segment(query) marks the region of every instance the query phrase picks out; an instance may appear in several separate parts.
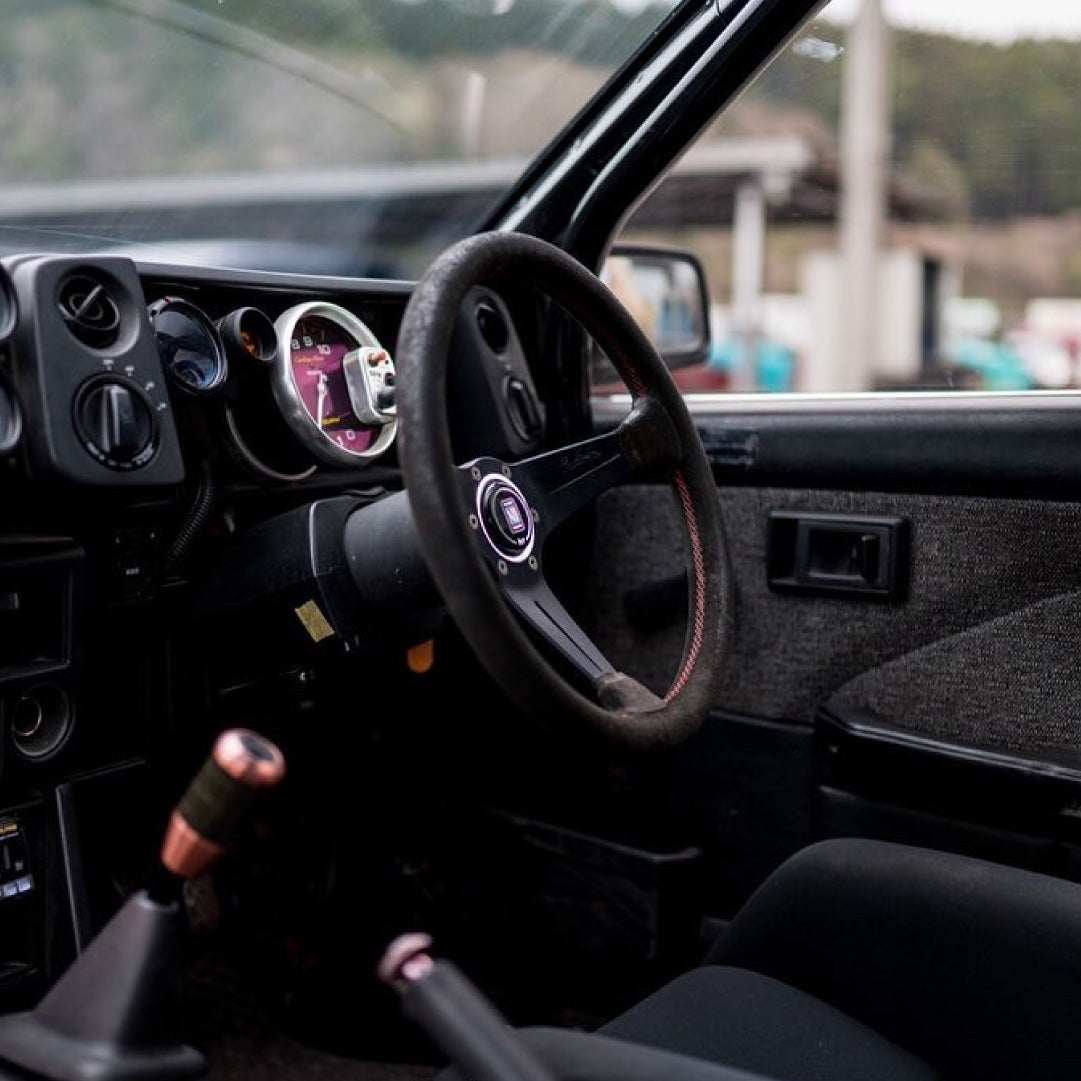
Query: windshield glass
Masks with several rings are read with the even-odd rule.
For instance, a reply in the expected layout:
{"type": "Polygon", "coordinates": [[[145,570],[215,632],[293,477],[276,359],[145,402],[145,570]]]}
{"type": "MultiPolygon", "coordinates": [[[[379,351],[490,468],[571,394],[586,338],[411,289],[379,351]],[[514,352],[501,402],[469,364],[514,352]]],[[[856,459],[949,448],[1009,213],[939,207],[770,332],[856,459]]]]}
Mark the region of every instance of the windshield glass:
{"type": "Polygon", "coordinates": [[[469,232],[485,210],[673,5],[595,0],[146,0],[14,0],[6,4],[0,59],[0,250],[122,250],[145,258],[286,270],[413,278],[444,245],[469,232]]]}

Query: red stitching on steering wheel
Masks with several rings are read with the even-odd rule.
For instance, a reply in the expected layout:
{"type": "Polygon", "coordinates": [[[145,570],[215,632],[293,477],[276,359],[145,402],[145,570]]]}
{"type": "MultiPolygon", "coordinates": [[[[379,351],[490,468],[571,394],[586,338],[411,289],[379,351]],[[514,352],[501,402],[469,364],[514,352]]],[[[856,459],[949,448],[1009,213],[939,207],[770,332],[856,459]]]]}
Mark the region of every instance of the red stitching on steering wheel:
{"type": "Polygon", "coordinates": [[[674,482],[681,506],[691,547],[694,579],[693,627],[691,643],[681,670],[665,696],[664,700],[667,704],[683,689],[698,659],[703,641],[705,621],[705,560],[690,493],[682,472],[677,470],[674,475],[674,482]]]}

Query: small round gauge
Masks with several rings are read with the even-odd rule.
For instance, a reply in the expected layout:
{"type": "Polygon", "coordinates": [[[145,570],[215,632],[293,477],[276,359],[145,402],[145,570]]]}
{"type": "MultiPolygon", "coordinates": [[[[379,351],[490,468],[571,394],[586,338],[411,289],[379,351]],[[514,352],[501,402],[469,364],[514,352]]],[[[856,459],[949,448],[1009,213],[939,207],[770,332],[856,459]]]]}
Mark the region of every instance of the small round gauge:
{"type": "Polygon", "coordinates": [[[165,297],[150,305],[148,313],[166,375],[188,393],[203,394],[215,391],[225,382],[228,373],[224,347],[218,330],[205,314],[194,304],[177,297],[165,297]]]}
{"type": "Polygon", "coordinates": [[[254,361],[262,365],[273,364],[277,350],[277,340],[275,330],[269,318],[260,310],[251,306],[235,309],[216,323],[227,352],[231,359],[237,358],[243,361],[254,361]]]}
{"type": "Polygon", "coordinates": [[[310,302],[288,309],[275,322],[279,345],[272,381],[275,397],[293,432],[317,455],[328,463],[354,467],[381,455],[392,443],[398,423],[393,403],[394,366],[389,354],[363,322],[338,304],[310,302]]]}

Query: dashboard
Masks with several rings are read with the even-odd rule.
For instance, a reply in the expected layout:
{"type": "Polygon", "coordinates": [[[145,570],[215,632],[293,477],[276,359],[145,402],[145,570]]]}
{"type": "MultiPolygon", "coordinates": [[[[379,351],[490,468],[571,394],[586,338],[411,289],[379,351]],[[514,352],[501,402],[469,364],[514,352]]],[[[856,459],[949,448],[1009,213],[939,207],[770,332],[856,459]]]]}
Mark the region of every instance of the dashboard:
{"type": "Polygon", "coordinates": [[[360,469],[378,463],[392,467],[395,433],[393,342],[409,292],[407,283],[351,282],[272,275],[138,268],[129,258],[40,256],[7,261],[3,286],[5,384],[0,449],[20,452],[24,475],[36,481],[112,490],[159,489],[181,484],[196,461],[209,454],[228,462],[237,476],[272,483],[293,483],[320,471],[360,469]]]}
{"type": "MultiPolygon", "coordinates": [[[[342,538],[351,513],[402,493],[394,347],[412,287],[410,282],[142,263],[121,255],[26,254],[0,258],[0,739],[0,1006],[16,1009],[58,973],[115,901],[120,882],[154,849],[159,799],[188,767],[183,748],[203,753],[209,735],[227,725],[249,725],[284,739],[315,717],[340,715],[357,679],[392,713],[408,674],[403,646],[430,639],[441,618],[437,598],[409,617],[376,612],[351,575],[342,538]]],[[[456,458],[528,455],[543,439],[545,417],[519,309],[480,286],[462,304],[448,366],[447,407],[456,458]]],[[[395,536],[374,536],[362,556],[393,575],[400,560],[395,536]]]]}
{"type": "Polygon", "coordinates": [[[409,284],[143,265],[119,256],[32,255],[6,258],[0,265],[0,480],[5,510],[0,526],[0,809],[36,803],[56,785],[148,757],[187,716],[210,722],[207,662],[214,650],[198,610],[213,600],[210,574],[256,523],[323,498],[361,491],[367,500],[401,487],[395,452],[394,370],[391,349],[409,293],[409,284]]]}
{"type": "MultiPolygon", "coordinates": [[[[0,454],[19,461],[18,473],[35,482],[117,491],[163,489],[181,484],[208,455],[235,480],[290,485],[319,476],[338,479],[357,469],[369,476],[396,469],[396,375],[392,350],[411,287],[407,282],[140,265],[125,257],[35,256],[0,260],[0,454]]],[[[456,441],[469,444],[469,433],[480,423],[484,451],[522,454],[536,445],[544,419],[524,350],[502,297],[475,288],[464,306],[454,350],[473,359],[453,363],[448,393],[456,441]]]]}
{"type": "MultiPolygon", "coordinates": [[[[37,867],[36,878],[22,873],[24,917],[2,923],[0,949],[16,976],[64,959],[42,928],[56,923],[56,899],[84,876],[63,862],[64,793],[81,792],[80,823],[92,822],[90,791],[122,793],[122,780],[184,735],[232,722],[259,725],[308,693],[319,665],[369,650],[386,695],[393,672],[378,657],[390,644],[430,633],[365,611],[345,568],[341,532],[351,511],[401,491],[394,347],[412,286],[406,282],[146,264],[118,255],[81,256],[34,254],[0,259],[0,674],[0,905],[4,904],[5,866],[37,867]],[[5,858],[5,828],[24,857],[5,858]],[[48,904],[40,897],[43,876],[52,875],[48,904]]],[[[541,444],[545,416],[520,324],[502,296],[477,287],[462,307],[450,362],[447,400],[458,461],[486,453],[521,457],[541,444]]],[[[7,984],[0,964],[0,1000],[7,984]]]]}

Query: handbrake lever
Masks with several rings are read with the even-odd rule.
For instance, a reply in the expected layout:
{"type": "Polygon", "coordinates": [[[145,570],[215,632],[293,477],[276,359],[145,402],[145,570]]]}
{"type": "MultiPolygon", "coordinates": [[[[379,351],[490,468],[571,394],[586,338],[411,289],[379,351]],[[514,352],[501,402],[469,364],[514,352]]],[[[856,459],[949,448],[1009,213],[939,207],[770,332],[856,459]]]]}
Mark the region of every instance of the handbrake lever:
{"type": "Polygon", "coordinates": [[[404,1014],[420,1026],[470,1081],[555,1081],[555,1077],[517,1035],[495,1008],[451,961],[433,959],[429,953],[432,941],[427,934],[416,932],[400,936],[389,945],[376,969],[378,977],[399,993],[404,1014]]]}
{"type": "Polygon", "coordinates": [[[33,1010],[0,1018],[0,1069],[7,1063],[30,1075],[57,1081],[184,1081],[207,1072],[205,1056],[180,1040],[178,1007],[183,947],[188,928],[182,901],[183,882],[205,872],[235,841],[259,794],[276,785],[285,774],[285,761],[280,750],[264,737],[248,729],[231,729],[218,736],[212,751],[172,812],[161,853],[161,865],[154,883],[132,895],[33,1010]]]}

